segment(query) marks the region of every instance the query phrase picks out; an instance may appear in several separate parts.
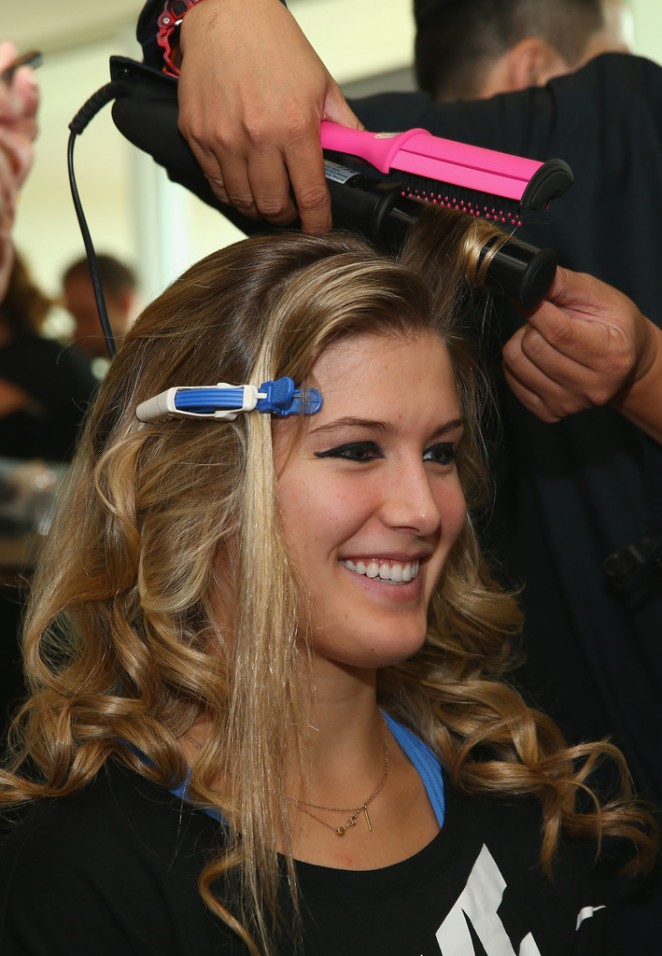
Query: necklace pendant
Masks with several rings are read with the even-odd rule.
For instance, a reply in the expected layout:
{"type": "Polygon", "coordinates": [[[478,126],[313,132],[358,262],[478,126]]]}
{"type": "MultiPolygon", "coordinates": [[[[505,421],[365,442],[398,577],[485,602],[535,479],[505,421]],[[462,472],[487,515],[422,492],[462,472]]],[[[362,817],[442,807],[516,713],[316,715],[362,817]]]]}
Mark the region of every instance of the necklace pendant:
{"type": "Polygon", "coordinates": [[[335,828],[334,832],[340,837],[344,836],[346,832],[346,828],[342,826],[339,826],[335,828]]]}
{"type": "Polygon", "coordinates": [[[364,813],[367,826],[369,831],[372,832],[372,827],[368,811],[367,805],[365,804],[361,807],[364,813]]]}

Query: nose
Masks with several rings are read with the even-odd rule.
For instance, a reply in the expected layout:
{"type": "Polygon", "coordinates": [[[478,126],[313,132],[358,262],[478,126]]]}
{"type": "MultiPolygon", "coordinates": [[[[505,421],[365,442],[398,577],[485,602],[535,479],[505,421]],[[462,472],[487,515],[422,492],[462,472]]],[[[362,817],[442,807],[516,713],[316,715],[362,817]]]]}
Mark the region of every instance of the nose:
{"type": "Polygon", "coordinates": [[[424,463],[419,458],[414,462],[404,462],[394,468],[384,488],[384,497],[381,512],[382,519],[390,528],[401,529],[420,537],[431,537],[439,535],[442,529],[445,502],[451,505],[455,512],[459,503],[462,508],[463,496],[455,473],[442,476],[430,474],[424,463]]]}

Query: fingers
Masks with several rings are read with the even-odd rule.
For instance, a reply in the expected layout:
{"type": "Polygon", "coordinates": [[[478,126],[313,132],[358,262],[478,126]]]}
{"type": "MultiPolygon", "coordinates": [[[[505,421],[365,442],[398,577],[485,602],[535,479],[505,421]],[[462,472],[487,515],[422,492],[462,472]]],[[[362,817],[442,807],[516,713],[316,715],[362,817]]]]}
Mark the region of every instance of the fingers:
{"type": "Polygon", "coordinates": [[[572,328],[573,319],[566,319],[566,328],[560,334],[558,322],[554,323],[555,333],[545,337],[539,331],[528,326],[518,331],[504,347],[503,358],[505,372],[521,388],[537,394],[541,405],[556,419],[586,407],[605,404],[624,386],[632,375],[635,362],[635,352],[628,338],[615,332],[612,328],[594,324],[582,329],[572,328]]]}
{"type": "Polygon", "coordinates": [[[511,338],[503,350],[504,373],[512,390],[528,408],[545,421],[556,421],[583,408],[606,404],[633,380],[644,373],[650,352],[648,323],[626,296],[592,277],[560,269],[546,301],[528,315],[528,323],[511,338]]]}
{"type": "Polygon", "coordinates": [[[503,358],[504,375],[509,386],[518,399],[537,417],[546,422],[555,422],[569,415],[594,404],[577,385],[580,370],[562,363],[536,332],[525,328],[518,331],[504,347],[503,358]]]}
{"type": "Polygon", "coordinates": [[[17,49],[15,45],[12,41],[5,40],[5,41],[0,42],[0,72],[1,72],[12,64],[15,60],[17,56],[17,49]]]}
{"type": "Polygon", "coordinates": [[[39,89],[34,71],[28,67],[21,67],[15,74],[12,85],[12,93],[15,112],[14,131],[32,142],[36,137],[38,132],[37,117],[39,102],[39,89]]]}
{"type": "MultiPolygon", "coordinates": [[[[36,137],[37,129],[36,119],[39,102],[38,87],[34,71],[27,67],[20,67],[13,76],[10,83],[0,81],[0,129],[22,136],[31,142],[36,137]]],[[[13,42],[0,43],[0,72],[16,61],[17,52],[13,42]]]]}
{"type": "Polygon", "coordinates": [[[31,140],[19,134],[8,132],[0,125],[0,152],[2,156],[2,171],[5,189],[8,187],[10,178],[12,189],[18,189],[24,181],[33,163],[34,157],[34,151],[31,140]]]}
{"type": "MultiPolygon", "coordinates": [[[[639,312],[631,300],[617,289],[601,281],[593,276],[557,267],[555,278],[545,299],[569,316],[587,321],[598,321],[604,324],[608,323],[618,326],[622,324],[625,314],[639,312]]],[[[536,310],[528,316],[532,324],[536,324],[536,310]]]]}
{"type": "Polygon", "coordinates": [[[0,226],[5,230],[10,230],[13,224],[17,198],[19,189],[31,161],[31,149],[22,142],[20,151],[15,145],[12,138],[0,129],[0,226]]]}
{"type": "Polygon", "coordinates": [[[289,127],[283,119],[276,126],[261,119],[251,123],[245,116],[238,119],[226,115],[225,122],[212,125],[208,116],[194,115],[188,103],[187,110],[180,114],[180,129],[191,147],[214,194],[221,202],[229,203],[245,216],[264,219],[276,225],[285,225],[292,222],[299,214],[304,230],[319,233],[328,230],[331,225],[330,202],[324,172],[319,130],[319,119],[313,114],[303,123],[298,120],[289,127]]]}
{"type": "Polygon", "coordinates": [[[298,214],[303,230],[313,233],[327,232],[331,225],[330,197],[325,179],[319,125],[324,118],[356,127],[360,125],[330,75],[286,8],[273,0],[208,0],[192,9],[183,20],[181,35],[182,62],[179,83],[179,119],[181,132],[188,141],[217,199],[233,204],[243,215],[264,219],[276,225],[290,224],[298,214]]]}

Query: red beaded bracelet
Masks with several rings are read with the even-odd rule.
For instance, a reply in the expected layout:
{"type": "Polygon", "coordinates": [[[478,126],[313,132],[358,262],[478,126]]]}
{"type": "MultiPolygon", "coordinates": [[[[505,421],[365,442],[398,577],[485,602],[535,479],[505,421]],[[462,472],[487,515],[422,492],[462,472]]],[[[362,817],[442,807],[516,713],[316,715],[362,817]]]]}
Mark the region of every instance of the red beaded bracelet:
{"type": "Polygon", "coordinates": [[[163,49],[164,68],[162,72],[178,78],[180,72],[179,67],[173,60],[173,56],[177,51],[177,46],[173,47],[172,37],[180,26],[186,13],[201,0],[165,0],[164,8],[158,19],[157,45],[163,49]]]}

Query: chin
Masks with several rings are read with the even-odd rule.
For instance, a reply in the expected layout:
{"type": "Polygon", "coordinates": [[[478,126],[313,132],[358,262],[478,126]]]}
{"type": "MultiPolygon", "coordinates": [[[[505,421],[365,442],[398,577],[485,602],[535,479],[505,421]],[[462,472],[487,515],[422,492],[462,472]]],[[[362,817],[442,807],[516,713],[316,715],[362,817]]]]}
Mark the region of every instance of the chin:
{"type": "Polygon", "coordinates": [[[314,640],[315,653],[350,668],[374,670],[396,665],[416,655],[424,646],[427,634],[427,627],[413,629],[408,633],[401,628],[393,628],[390,634],[387,630],[379,631],[378,625],[373,625],[369,640],[364,635],[346,636],[343,642],[344,647],[324,647],[326,642],[320,639],[314,640]]]}

